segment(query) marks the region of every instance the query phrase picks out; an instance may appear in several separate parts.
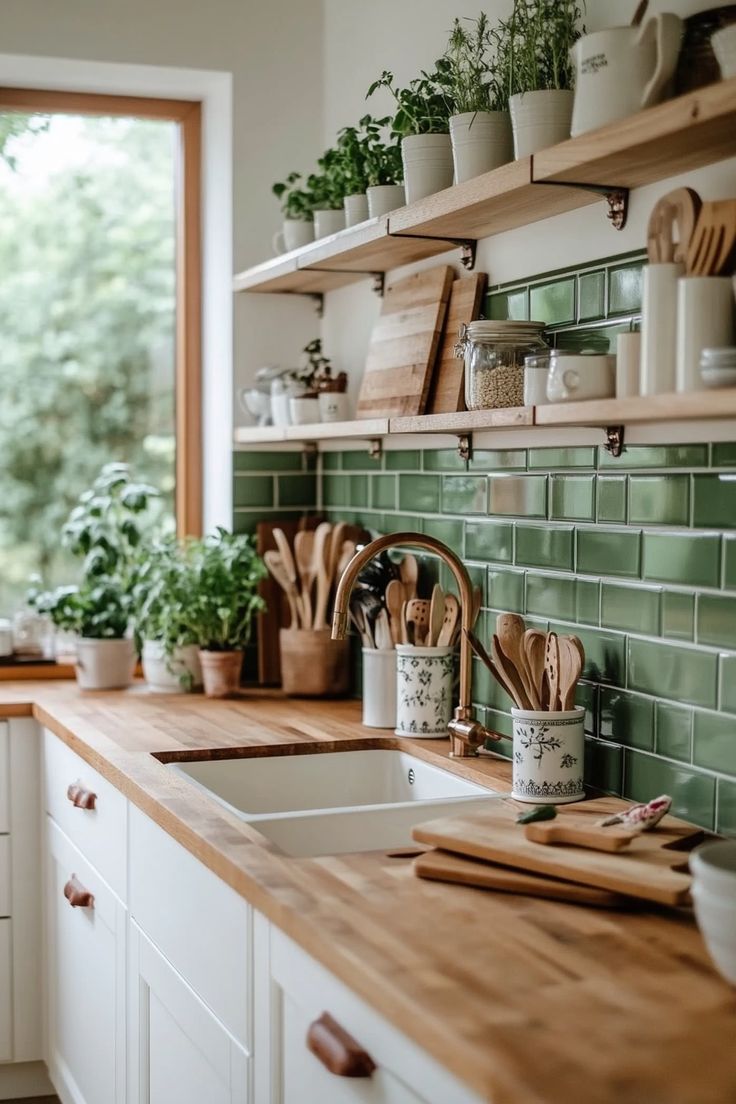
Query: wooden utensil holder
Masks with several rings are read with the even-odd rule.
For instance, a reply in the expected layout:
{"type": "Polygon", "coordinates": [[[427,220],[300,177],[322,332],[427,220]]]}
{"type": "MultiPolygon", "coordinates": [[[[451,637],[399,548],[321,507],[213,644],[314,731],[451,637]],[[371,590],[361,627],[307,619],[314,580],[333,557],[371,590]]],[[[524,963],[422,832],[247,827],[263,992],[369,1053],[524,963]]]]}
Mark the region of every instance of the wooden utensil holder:
{"type": "Polygon", "coordinates": [[[331,629],[311,630],[283,628],[279,632],[281,660],[282,686],[286,695],[298,697],[330,697],[345,694],[350,687],[350,640],[346,638],[341,640],[331,640],[331,629]]]}

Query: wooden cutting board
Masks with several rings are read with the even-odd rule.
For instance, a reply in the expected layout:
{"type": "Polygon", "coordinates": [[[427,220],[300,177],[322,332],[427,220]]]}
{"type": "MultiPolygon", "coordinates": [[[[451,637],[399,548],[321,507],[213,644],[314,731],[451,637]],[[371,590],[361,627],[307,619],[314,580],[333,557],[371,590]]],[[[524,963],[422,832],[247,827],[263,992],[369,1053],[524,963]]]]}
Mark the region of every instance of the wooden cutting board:
{"type": "MultiPolygon", "coordinates": [[[[673,817],[665,817],[656,830],[639,835],[624,852],[604,853],[566,845],[545,845],[526,838],[523,825],[516,824],[513,806],[442,819],[416,826],[413,830],[414,839],[422,843],[515,868],[566,880],[672,906],[688,903],[691,878],[687,870],[688,849],[704,837],[702,831],[673,817]]],[[[622,806],[605,798],[576,805],[575,810],[559,815],[583,818],[586,824],[622,806]]]]}
{"type": "Polygon", "coordinates": [[[465,410],[464,387],[464,360],[456,357],[454,352],[461,326],[479,318],[483,310],[487,285],[487,273],[475,273],[453,280],[440,350],[431,381],[429,402],[426,409],[427,413],[449,413],[465,410]]]}
{"type": "Polygon", "coordinates": [[[388,283],[385,289],[381,312],[372,334],[357,407],[357,418],[367,418],[385,416],[411,416],[424,413],[428,399],[431,377],[439,348],[453,276],[451,266],[440,265],[388,283]]]}
{"type": "Polygon", "coordinates": [[[631,899],[609,891],[541,875],[521,871],[439,850],[431,850],[416,858],[413,865],[415,874],[424,879],[440,881],[509,893],[571,902],[586,905],[609,908],[631,906],[631,899]]]}

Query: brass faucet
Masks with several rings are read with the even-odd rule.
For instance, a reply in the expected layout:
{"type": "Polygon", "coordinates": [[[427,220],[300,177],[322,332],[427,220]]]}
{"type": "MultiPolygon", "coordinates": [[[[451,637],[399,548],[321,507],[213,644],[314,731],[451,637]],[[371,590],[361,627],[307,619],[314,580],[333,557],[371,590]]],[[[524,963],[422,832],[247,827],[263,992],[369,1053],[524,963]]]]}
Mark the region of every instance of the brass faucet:
{"type": "Polygon", "coordinates": [[[332,626],[332,639],[343,639],[347,631],[349,599],[358,574],[371,559],[385,549],[397,546],[411,546],[434,553],[446,563],[456,579],[460,595],[461,619],[459,703],[448,726],[451,743],[451,757],[471,757],[477,755],[477,750],[487,739],[498,740],[501,736],[486,729],[474,716],[471,702],[472,652],[468,634],[472,629],[472,617],[473,597],[471,580],[463,563],[455,553],[440,541],[432,537],[414,533],[400,533],[379,537],[365,546],[355,554],[346,567],[339,581],[336,594],[332,626]]]}

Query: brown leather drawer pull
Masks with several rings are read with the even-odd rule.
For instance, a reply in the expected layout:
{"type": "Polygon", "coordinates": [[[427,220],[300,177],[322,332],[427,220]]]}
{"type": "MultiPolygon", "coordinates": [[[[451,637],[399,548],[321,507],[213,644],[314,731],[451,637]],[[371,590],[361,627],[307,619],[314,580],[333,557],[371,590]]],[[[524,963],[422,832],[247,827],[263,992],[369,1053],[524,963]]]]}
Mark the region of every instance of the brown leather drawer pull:
{"type": "Polygon", "coordinates": [[[70,878],[64,886],[64,895],[72,907],[94,908],[94,895],[84,887],[78,879],[76,874],[72,874],[70,878]]]}
{"type": "Polygon", "coordinates": [[[370,1078],[376,1067],[370,1056],[334,1019],[329,1013],[325,1012],[310,1025],[307,1034],[307,1044],[312,1053],[319,1059],[329,1072],[338,1076],[357,1078],[370,1078]]]}
{"type": "Polygon", "coordinates": [[[70,784],[67,790],[67,798],[75,807],[87,810],[94,810],[96,806],[97,795],[83,787],[80,782],[70,784]]]}

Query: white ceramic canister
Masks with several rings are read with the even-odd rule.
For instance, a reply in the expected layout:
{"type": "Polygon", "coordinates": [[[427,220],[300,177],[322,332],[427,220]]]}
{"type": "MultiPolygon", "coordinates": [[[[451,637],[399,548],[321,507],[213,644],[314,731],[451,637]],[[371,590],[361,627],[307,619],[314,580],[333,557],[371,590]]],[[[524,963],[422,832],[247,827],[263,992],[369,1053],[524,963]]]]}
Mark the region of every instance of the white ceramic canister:
{"type": "Polygon", "coordinates": [[[514,152],[516,160],[556,144],[569,138],[573,106],[573,92],[566,90],[538,90],[512,95],[509,102],[513,130],[514,152]]]}
{"type": "Polygon", "coordinates": [[[402,152],[406,197],[408,203],[420,200],[451,186],[453,182],[454,171],[451,142],[449,133],[443,134],[426,134],[406,136],[402,141],[402,152]]]}
{"type": "Polygon", "coordinates": [[[612,397],[615,393],[616,356],[604,354],[575,354],[561,353],[553,350],[550,356],[550,366],[547,384],[547,397],[551,403],[582,401],[597,398],[612,397]]]}
{"type": "Polygon", "coordinates": [[[187,692],[202,686],[202,672],[198,646],[194,644],[175,648],[170,658],[166,656],[163,644],[159,641],[144,640],[141,657],[144,677],[150,691],[165,693],[187,692]]]}
{"type": "Polygon", "coordinates": [[[282,226],[282,230],[276,233],[273,238],[273,249],[275,254],[282,254],[309,244],[314,241],[315,233],[313,221],[290,219],[285,219],[282,226]]]}
{"type": "Polygon", "coordinates": [[[362,722],[364,726],[378,728],[395,730],[397,723],[397,669],[395,648],[382,649],[362,648],[363,668],[362,693],[363,707],[362,722]]]}
{"type": "Polygon", "coordinates": [[[369,186],[367,190],[367,197],[369,214],[371,218],[380,217],[390,213],[406,204],[406,197],[404,184],[390,184],[369,186]]]}
{"type": "Polygon", "coordinates": [[[677,322],[676,391],[681,392],[701,391],[700,360],[703,349],[732,345],[734,338],[734,303],[731,277],[703,276],[687,276],[678,280],[677,322]]]}
{"type": "Polygon", "coordinates": [[[320,209],[314,211],[314,235],[315,239],[320,239],[338,232],[346,227],[345,209],[320,209]]]}
{"type": "Polygon", "coordinates": [[[534,354],[526,357],[524,361],[524,390],[523,401],[525,406],[544,405],[548,403],[547,394],[547,384],[550,360],[549,352],[538,355],[534,354]]]}
{"type": "Polygon", "coordinates": [[[615,393],[617,398],[636,396],[640,395],[641,333],[636,332],[622,333],[617,336],[616,363],[616,388],[615,393]]]}
{"type": "Polygon", "coordinates": [[[126,688],[132,683],[136,659],[136,654],[133,640],[129,638],[114,639],[78,638],[76,644],[76,678],[81,689],[95,690],[118,689],[126,688]]]}
{"type": "Polygon", "coordinates": [[[584,708],[578,708],[562,712],[530,711],[512,708],[513,736],[513,786],[511,796],[518,801],[541,804],[562,804],[584,799],[584,708]]]}
{"type": "Polygon", "coordinates": [[[651,263],[643,267],[643,278],[641,372],[640,391],[643,396],[675,391],[675,373],[677,353],[677,284],[685,269],[681,263],[651,263]]]}
{"type": "Polygon", "coordinates": [[[450,118],[450,134],[453,154],[455,183],[461,183],[505,164],[513,160],[513,143],[510,114],[504,111],[484,112],[462,113],[450,118]]]}
{"type": "Polygon", "coordinates": [[[367,194],[363,193],[344,197],[344,207],[346,227],[352,227],[366,220],[369,216],[367,194]]]}
{"type": "Polygon", "coordinates": [[[13,652],[13,637],[12,622],[6,618],[0,618],[0,657],[7,657],[12,656],[13,652]]]}
{"type": "Polygon", "coordinates": [[[289,409],[291,424],[295,425],[301,425],[314,424],[320,421],[320,406],[317,395],[312,396],[291,396],[289,400],[289,409]]]}
{"type": "Polygon", "coordinates": [[[320,392],[318,396],[319,406],[321,421],[326,423],[341,422],[349,419],[349,408],[348,397],[345,392],[336,392],[320,392]]]}
{"type": "Polygon", "coordinates": [[[395,733],[399,736],[422,738],[447,738],[449,722],[451,718],[454,674],[454,649],[450,647],[417,647],[409,645],[397,645],[395,649],[396,655],[396,676],[397,716],[395,733]]]}

